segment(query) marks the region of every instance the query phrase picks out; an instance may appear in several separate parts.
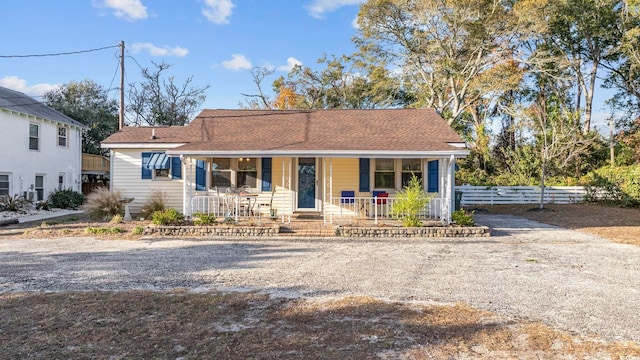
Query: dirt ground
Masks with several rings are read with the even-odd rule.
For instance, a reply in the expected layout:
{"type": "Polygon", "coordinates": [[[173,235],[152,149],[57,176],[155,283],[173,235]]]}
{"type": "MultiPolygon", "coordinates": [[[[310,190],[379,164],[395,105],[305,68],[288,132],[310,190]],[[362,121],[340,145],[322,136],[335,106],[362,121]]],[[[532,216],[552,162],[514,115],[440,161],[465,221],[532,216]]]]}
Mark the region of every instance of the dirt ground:
{"type": "Polygon", "coordinates": [[[505,214],[518,216],[548,224],[592,234],[600,236],[619,243],[640,245],[640,208],[623,208],[593,204],[546,205],[542,211],[535,205],[509,205],[479,206],[474,210],[479,213],[500,214],[505,214]]]}
{"type": "MultiPolygon", "coordinates": [[[[85,358],[108,359],[141,358],[218,359],[330,359],[539,359],[543,358],[584,359],[640,359],[640,345],[632,342],[610,342],[556,330],[539,322],[509,319],[462,304],[436,305],[406,302],[391,302],[365,297],[351,297],[335,300],[322,300],[275,298],[260,293],[197,293],[183,288],[167,292],[149,291],[85,291],[0,293],[0,326],[2,357],[31,359],[42,358],[85,358]]],[[[588,204],[573,205],[548,205],[544,211],[531,210],[532,205],[478,207],[477,213],[508,214],[602,236],[616,242],[640,245],[640,210],[615,208],[588,204]]],[[[104,239],[140,239],[132,230],[149,223],[139,221],[117,224],[91,222],[82,217],[72,216],[39,222],[0,227],[0,239],[93,236],[104,239]],[[119,228],[119,233],[92,235],[86,232],[87,227],[119,228]]]]}

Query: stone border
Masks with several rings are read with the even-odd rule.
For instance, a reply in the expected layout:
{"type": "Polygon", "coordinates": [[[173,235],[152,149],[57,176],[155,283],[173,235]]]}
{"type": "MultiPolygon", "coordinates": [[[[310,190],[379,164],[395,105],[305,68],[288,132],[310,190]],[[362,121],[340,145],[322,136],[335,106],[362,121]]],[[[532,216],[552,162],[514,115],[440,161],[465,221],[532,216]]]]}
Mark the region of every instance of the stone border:
{"type": "Polygon", "coordinates": [[[490,237],[490,230],[487,226],[469,227],[413,227],[409,228],[401,227],[358,227],[342,226],[336,228],[336,236],[345,237],[425,237],[490,237]]]}
{"type": "MultiPolygon", "coordinates": [[[[490,237],[490,230],[487,226],[469,227],[415,227],[411,228],[397,227],[367,227],[335,226],[335,236],[340,237],[370,237],[374,238],[415,237],[490,237]]],[[[280,225],[272,226],[223,226],[147,226],[144,228],[143,235],[177,236],[204,236],[237,237],[272,237],[280,235],[280,225]]]]}
{"type": "Polygon", "coordinates": [[[279,235],[279,226],[223,226],[147,226],[144,228],[143,235],[179,236],[221,236],[244,237],[271,237],[279,235]]]}

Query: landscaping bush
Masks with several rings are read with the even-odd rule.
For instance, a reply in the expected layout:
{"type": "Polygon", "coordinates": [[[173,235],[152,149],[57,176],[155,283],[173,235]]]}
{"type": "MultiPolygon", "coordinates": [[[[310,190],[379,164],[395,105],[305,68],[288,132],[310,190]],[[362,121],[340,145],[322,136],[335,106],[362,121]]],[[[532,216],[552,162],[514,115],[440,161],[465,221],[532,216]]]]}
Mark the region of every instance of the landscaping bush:
{"type": "Polygon", "coordinates": [[[124,230],[120,228],[116,227],[87,227],[84,229],[85,233],[93,235],[115,234],[119,234],[123,232],[124,232],[124,230]]]}
{"type": "Polygon", "coordinates": [[[422,181],[413,175],[409,182],[409,184],[396,194],[396,198],[391,209],[391,215],[399,218],[405,227],[420,227],[422,224],[418,216],[423,212],[425,207],[429,203],[430,197],[425,191],[422,186],[422,181]]]}
{"type": "Polygon", "coordinates": [[[152,220],[153,224],[158,225],[180,225],[184,220],[184,216],[176,210],[172,208],[160,211],[157,211],[152,214],[152,220]]]}
{"type": "Polygon", "coordinates": [[[475,222],[473,218],[473,216],[474,212],[466,212],[465,210],[459,209],[461,210],[457,210],[452,213],[452,221],[457,224],[461,226],[475,226],[475,222]]]}
{"type": "Polygon", "coordinates": [[[69,189],[55,190],[50,196],[51,206],[55,208],[66,209],[76,209],[82,205],[85,201],[85,197],[80,193],[76,191],[69,189]]]}
{"type": "Polygon", "coordinates": [[[123,215],[119,214],[117,214],[113,216],[109,222],[112,224],[119,224],[124,222],[124,218],[123,215]]]}
{"type": "Polygon", "coordinates": [[[581,179],[581,183],[585,186],[587,193],[584,200],[591,201],[602,201],[620,206],[629,207],[640,205],[640,165],[632,165],[634,166],[610,167],[603,167],[589,173],[581,179]]]}
{"type": "Polygon", "coordinates": [[[13,197],[9,196],[3,201],[5,202],[0,203],[0,211],[23,212],[23,208],[27,202],[27,201],[20,197],[16,193],[13,197]]]}
{"type": "Polygon", "coordinates": [[[142,207],[141,212],[145,219],[148,219],[151,215],[157,211],[161,211],[165,210],[167,198],[167,194],[160,190],[154,190],[145,201],[142,207]]]}
{"type": "Polygon", "coordinates": [[[193,214],[193,221],[194,225],[205,226],[212,225],[216,223],[216,220],[215,215],[198,212],[193,214]]]}
{"type": "Polygon", "coordinates": [[[144,227],[142,226],[136,226],[132,231],[132,235],[142,235],[144,232],[144,227]]]}
{"type": "Polygon", "coordinates": [[[121,192],[116,190],[112,192],[105,188],[101,187],[88,195],[86,202],[81,209],[85,210],[89,217],[105,221],[110,219],[115,215],[122,214],[124,210],[124,206],[120,201],[123,197],[121,192]]]}

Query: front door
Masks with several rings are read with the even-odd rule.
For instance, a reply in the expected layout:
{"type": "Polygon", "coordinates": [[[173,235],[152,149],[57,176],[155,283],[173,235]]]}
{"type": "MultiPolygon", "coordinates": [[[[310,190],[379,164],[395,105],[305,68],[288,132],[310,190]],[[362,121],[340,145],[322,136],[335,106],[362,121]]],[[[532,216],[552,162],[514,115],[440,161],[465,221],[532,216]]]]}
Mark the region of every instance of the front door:
{"type": "Polygon", "coordinates": [[[316,210],[316,158],[298,158],[298,188],[298,209],[303,210],[316,210]]]}

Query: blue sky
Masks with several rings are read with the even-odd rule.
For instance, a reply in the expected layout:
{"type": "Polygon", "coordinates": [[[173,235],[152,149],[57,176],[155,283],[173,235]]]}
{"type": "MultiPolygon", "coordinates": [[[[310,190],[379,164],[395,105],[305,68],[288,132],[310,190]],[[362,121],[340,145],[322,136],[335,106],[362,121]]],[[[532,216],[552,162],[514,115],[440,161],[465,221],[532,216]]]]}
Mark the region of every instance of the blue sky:
{"type": "MultiPolygon", "coordinates": [[[[268,87],[277,76],[285,75],[294,64],[313,66],[323,54],[334,55],[351,54],[355,49],[350,40],[355,34],[354,22],[361,0],[110,0],[22,0],[3,2],[0,56],[73,52],[117,45],[121,40],[125,41],[126,55],[125,84],[140,81],[141,67],[152,67],[152,62],[165,62],[172,65],[166,73],[175,77],[175,83],[182,84],[191,75],[196,86],[210,86],[204,108],[236,108],[244,99],[242,93],[257,93],[249,70],[254,66],[266,66],[276,69],[276,74],[267,80],[268,87]]],[[[118,48],[102,50],[74,55],[19,58],[0,58],[0,85],[37,97],[52,88],[65,83],[90,79],[112,90],[109,95],[116,100],[119,83],[118,48]]]]}
{"type": "MultiPolygon", "coordinates": [[[[0,56],[71,52],[117,45],[122,40],[126,42],[126,85],[140,80],[141,67],[152,67],[152,62],[165,62],[173,66],[166,73],[175,77],[176,84],[182,84],[191,75],[195,86],[210,85],[203,108],[236,108],[245,99],[241,94],[256,94],[250,71],[253,66],[266,66],[276,69],[276,73],[263,84],[269,88],[275,77],[286,74],[295,63],[313,67],[323,54],[338,56],[355,52],[351,39],[356,33],[354,23],[361,0],[110,0],[21,0],[3,2],[0,56]]],[[[67,56],[15,58],[0,58],[0,85],[26,93],[39,99],[42,93],[64,83],[91,79],[109,89],[111,98],[116,99],[119,83],[118,48],[67,56]]],[[[608,115],[603,102],[612,92],[597,88],[593,115],[594,125],[605,129],[608,115]]]]}

